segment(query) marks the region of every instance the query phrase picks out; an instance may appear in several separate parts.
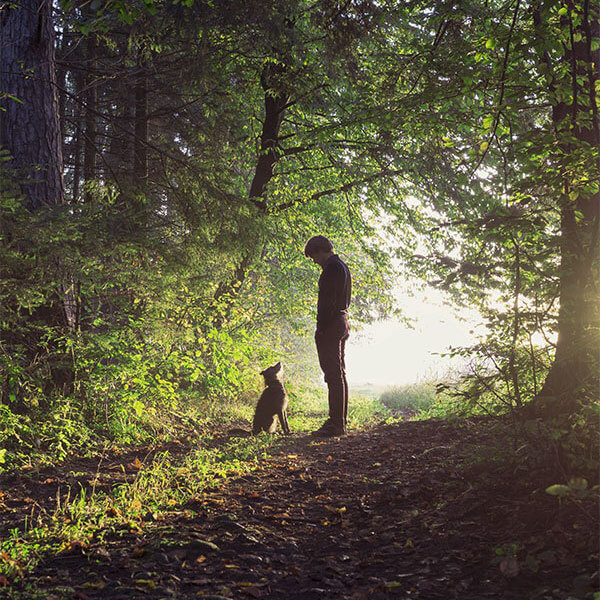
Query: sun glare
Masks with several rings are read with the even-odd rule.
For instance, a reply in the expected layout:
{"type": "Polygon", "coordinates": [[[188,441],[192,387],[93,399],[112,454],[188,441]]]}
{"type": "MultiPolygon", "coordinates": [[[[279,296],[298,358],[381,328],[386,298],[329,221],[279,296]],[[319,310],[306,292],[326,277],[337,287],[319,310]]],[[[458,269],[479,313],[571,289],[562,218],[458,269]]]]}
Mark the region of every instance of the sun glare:
{"type": "Polygon", "coordinates": [[[469,345],[477,338],[474,327],[482,318],[474,311],[458,313],[454,309],[444,304],[442,294],[434,289],[403,297],[398,303],[407,317],[414,320],[413,329],[395,320],[387,320],[376,322],[353,334],[348,342],[346,354],[347,376],[350,384],[367,384],[393,386],[440,378],[450,371],[460,370],[463,362],[457,358],[442,357],[437,354],[446,352],[449,347],[469,345]]]}

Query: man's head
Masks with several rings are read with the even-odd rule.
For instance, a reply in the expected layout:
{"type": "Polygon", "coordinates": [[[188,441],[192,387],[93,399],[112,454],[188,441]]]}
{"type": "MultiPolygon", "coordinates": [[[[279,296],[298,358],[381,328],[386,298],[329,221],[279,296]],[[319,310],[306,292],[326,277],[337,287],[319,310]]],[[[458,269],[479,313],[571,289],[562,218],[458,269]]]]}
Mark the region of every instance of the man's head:
{"type": "Polygon", "coordinates": [[[309,239],[305,246],[304,250],[305,256],[312,259],[317,264],[322,266],[325,262],[333,253],[333,244],[329,239],[321,235],[317,235],[309,239]]]}

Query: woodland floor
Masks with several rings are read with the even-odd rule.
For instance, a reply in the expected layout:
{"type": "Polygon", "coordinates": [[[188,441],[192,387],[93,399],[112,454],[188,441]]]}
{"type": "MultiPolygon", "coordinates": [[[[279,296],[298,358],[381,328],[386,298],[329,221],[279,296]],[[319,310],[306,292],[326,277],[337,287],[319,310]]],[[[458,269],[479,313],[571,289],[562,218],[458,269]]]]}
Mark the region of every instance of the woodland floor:
{"type": "MultiPolygon", "coordinates": [[[[141,530],[113,532],[100,542],[72,546],[56,556],[47,556],[34,571],[10,587],[0,588],[0,597],[63,599],[207,598],[340,599],[416,598],[427,600],[458,598],[463,600],[548,598],[557,599],[598,598],[598,511],[594,503],[561,502],[543,491],[548,485],[565,482],[551,460],[528,460],[528,454],[549,458],[548,454],[516,435],[512,441],[507,422],[481,419],[453,421],[413,421],[354,432],[344,437],[320,440],[296,432],[279,444],[252,474],[228,480],[160,521],[145,521],[141,530]]],[[[139,457],[147,461],[142,448],[99,465],[91,459],[67,466],[0,478],[0,536],[4,537],[30,510],[31,504],[55,503],[58,486],[77,483],[68,473],[105,472],[112,477],[130,478],[131,473],[117,467],[139,457]]],[[[170,451],[184,454],[190,447],[173,446],[170,451]]]]}

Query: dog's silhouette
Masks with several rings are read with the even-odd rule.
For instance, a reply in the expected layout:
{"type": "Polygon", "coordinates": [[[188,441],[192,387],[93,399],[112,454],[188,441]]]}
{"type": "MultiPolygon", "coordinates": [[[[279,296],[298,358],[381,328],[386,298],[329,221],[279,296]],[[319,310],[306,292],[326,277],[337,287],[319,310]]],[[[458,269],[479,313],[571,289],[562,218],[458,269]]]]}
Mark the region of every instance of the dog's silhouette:
{"type": "Polygon", "coordinates": [[[288,399],[286,391],[280,378],[282,370],[281,361],[267,368],[260,373],[264,378],[266,387],[259,399],[256,408],[253,422],[252,433],[255,435],[262,431],[273,433],[277,427],[277,419],[278,419],[285,434],[290,433],[287,417],[287,413],[288,399]]]}

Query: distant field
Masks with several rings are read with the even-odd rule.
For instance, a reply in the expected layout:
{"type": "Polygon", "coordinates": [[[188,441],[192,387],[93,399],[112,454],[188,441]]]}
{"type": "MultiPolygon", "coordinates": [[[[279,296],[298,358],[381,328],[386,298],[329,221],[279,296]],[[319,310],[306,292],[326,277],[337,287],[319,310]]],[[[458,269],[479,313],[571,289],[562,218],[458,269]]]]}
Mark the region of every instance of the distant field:
{"type": "Polygon", "coordinates": [[[435,404],[439,402],[439,396],[436,392],[436,382],[432,380],[407,385],[390,387],[385,390],[379,397],[380,402],[390,409],[415,414],[431,409],[435,404]]]}
{"type": "Polygon", "coordinates": [[[349,390],[350,396],[354,395],[367,397],[373,399],[379,399],[381,395],[385,392],[390,389],[390,386],[375,384],[365,383],[363,384],[349,384],[349,390]]]}

